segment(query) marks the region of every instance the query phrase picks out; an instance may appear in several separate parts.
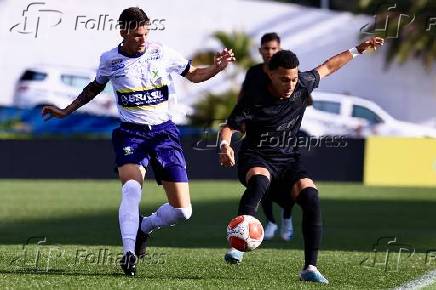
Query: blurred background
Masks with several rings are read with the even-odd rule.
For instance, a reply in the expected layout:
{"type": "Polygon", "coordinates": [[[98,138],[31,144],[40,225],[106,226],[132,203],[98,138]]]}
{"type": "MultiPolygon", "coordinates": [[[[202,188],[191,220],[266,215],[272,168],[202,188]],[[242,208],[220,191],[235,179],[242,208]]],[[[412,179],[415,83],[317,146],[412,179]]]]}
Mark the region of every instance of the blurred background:
{"type": "Polygon", "coordinates": [[[219,168],[217,164],[216,133],[234,106],[246,71],[250,66],[262,61],[258,52],[261,36],[268,32],[277,32],[281,38],[283,48],[293,50],[300,59],[300,70],[311,70],[333,55],[354,46],[367,37],[377,35],[386,38],[386,45],[374,53],[360,57],[320,83],[319,89],[313,94],[314,103],[306,112],[300,133],[310,139],[302,150],[309,169],[318,180],[351,181],[383,185],[436,185],[436,73],[434,63],[436,56],[436,1],[319,0],[295,1],[257,1],[223,0],[216,6],[210,1],[191,0],[183,1],[120,1],[108,0],[86,1],[78,0],[37,2],[16,0],[0,0],[0,54],[0,157],[2,161],[0,178],[113,178],[112,166],[113,156],[110,140],[112,130],[119,124],[115,97],[110,86],[94,100],[67,119],[44,122],[40,116],[41,105],[52,104],[62,107],[68,105],[95,76],[100,54],[122,41],[115,24],[121,11],[130,5],[143,8],[151,20],[150,40],[161,42],[175,49],[198,66],[211,64],[214,52],[229,46],[236,52],[237,62],[225,72],[204,83],[193,84],[180,77],[174,77],[178,98],[170,101],[173,119],[180,127],[188,161],[191,178],[234,178],[236,172],[219,168]],[[331,146],[321,140],[327,136],[339,142],[331,146]],[[61,170],[56,166],[60,159],[70,166],[61,170]],[[335,168],[327,167],[334,162],[335,168]]]}

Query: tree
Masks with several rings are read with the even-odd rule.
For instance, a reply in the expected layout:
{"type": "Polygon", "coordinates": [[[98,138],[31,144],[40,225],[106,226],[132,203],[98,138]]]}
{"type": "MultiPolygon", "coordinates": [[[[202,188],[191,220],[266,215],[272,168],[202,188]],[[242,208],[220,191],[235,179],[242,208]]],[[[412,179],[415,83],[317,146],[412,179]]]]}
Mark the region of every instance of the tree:
{"type": "MultiPolygon", "coordinates": [[[[429,71],[436,58],[436,0],[361,0],[357,1],[341,0],[329,0],[331,10],[348,11],[355,13],[375,15],[375,23],[366,27],[366,33],[362,33],[361,37],[367,36],[370,31],[375,35],[387,38],[388,51],[386,57],[388,67],[393,62],[397,62],[401,64],[412,58],[420,58],[429,71]]],[[[275,0],[281,2],[297,4],[319,8],[320,6],[320,0],[275,0]]]]}
{"type": "MultiPolygon", "coordinates": [[[[241,69],[247,70],[251,66],[255,64],[254,60],[251,56],[250,52],[252,44],[251,39],[246,33],[238,31],[234,31],[231,33],[221,31],[217,31],[212,35],[223,47],[232,48],[234,53],[237,60],[237,64],[241,69]]],[[[196,53],[193,57],[193,65],[205,65],[212,64],[215,51],[211,50],[204,50],[196,53]]]]}
{"type": "Polygon", "coordinates": [[[200,100],[199,102],[194,105],[194,114],[189,117],[191,125],[196,127],[213,128],[218,128],[220,124],[226,120],[234,106],[236,102],[237,98],[238,91],[237,91],[231,89],[221,94],[207,94],[205,98],[200,100]]]}
{"type": "MultiPolygon", "coordinates": [[[[232,48],[235,54],[236,60],[236,69],[232,72],[227,72],[227,80],[234,85],[227,91],[221,94],[208,94],[194,106],[194,114],[189,117],[191,125],[197,126],[217,128],[219,124],[226,120],[237,100],[237,96],[239,92],[239,84],[237,84],[236,78],[241,71],[244,71],[256,63],[251,56],[250,52],[252,45],[250,37],[243,32],[235,31],[231,33],[227,33],[222,31],[213,32],[213,37],[220,43],[222,47],[232,48]]],[[[201,65],[212,64],[215,51],[209,50],[204,50],[196,53],[193,57],[193,65],[201,65]]]]}

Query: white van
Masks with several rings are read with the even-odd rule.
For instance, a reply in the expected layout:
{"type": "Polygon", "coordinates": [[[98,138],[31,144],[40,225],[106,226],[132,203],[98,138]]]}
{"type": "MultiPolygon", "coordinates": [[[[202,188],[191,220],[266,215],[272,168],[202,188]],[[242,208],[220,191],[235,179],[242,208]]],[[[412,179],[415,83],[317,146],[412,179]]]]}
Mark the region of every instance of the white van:
{"type": "Polygon", "coordinates": [[[375,103],[369,100],[347,95],[317,92],[312,93],[313,101],[313,106],[308,107],[302,122],[301,130],[307,134],[315,136],[330,135],[347,135],[353,137],[363,137],[371,135],[414,137],[425,137],[436,138],[436,130],[428,126],[397,120],[375,103]]]}
{"type": "MultiPolygon", "coordinates": [[[[15,87],[13,101],[15,106],[23,108],[28,108],[45,105],[55,105],[62,108],[70,104],[90,81],[94,80],[96,71],[90,70],[40,65],[42,66],[29,67],[23,71],[15,87]]],[[[108,83],[104,91],[88,104],[80,108],[79,111],[85,112],[97,115],[112,116],[118,116],[118,112],[113,93],[112,86],[108,83]]]]}

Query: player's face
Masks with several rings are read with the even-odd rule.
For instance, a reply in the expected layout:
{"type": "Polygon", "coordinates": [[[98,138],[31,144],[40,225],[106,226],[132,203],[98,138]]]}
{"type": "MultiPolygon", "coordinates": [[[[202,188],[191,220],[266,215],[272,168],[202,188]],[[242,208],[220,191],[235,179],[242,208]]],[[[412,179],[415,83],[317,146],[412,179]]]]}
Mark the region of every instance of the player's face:
{"type": "Polygon", "coordinates": [[[260,53],[264,62],[265,63],[269,61],[274,54],[278,52],[281,48],[280,49],[280,45],[277,41],[273,40],[274,41],[270,41],[263,44],[261,46],[259,49],[259,53],[260,53]]]}
{"type": "Polygon", "coordinates": [[[269,71],[269,76],[271,80],[272,88],[277,97],[282,98],[288,98],[292,94],[295,89],[296,85],[298,81],[298,68],[288,69],[279,66],[276,70],[269,71]]]}
{"type": "Polygon", "coordinates": [[[129,30],[127,31],[123,30],[121,31],[121,35],[124,39],[123,44],[124,48],[128,51],[132,53],[140,53],[144,52],[148,36],[149,30],[147,26],[139,26],[139,27],[133,30],[129,30]]]}

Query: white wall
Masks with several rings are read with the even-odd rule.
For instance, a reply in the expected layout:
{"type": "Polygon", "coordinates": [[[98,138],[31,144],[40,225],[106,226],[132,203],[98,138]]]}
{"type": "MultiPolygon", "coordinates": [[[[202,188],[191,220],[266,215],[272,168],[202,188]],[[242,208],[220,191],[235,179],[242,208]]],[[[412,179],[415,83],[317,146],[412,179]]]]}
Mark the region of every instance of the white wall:
{"type": "MultiPolygon", "coordinates": [[[[130,6],[141,6],[151,18],[165,19],[165,30],[152,32],[151,37],[172,47],[189,57],[197,50],[203,48],[218,48],[216,42],[209,37],[214,30],[243,30],[252,35],[256,44],[264,32],[276,31],[283,36],[283,47],[293,49],[300,58],[301,68],[311,69],[333,54],[353,46],[357,43],[357,36],[360,27],[371,21],[371,17],[313,9],[302,8],[295,5],[252,1],[222,0],[218,6],[215,1],[195,0],[126,1],[104,0],[86,1],[82,0],[46,1],[45,9],[54,9],[62,11],[62,21],[57,27],[49,27],[50,23],[54,23],[58,18],[57,14],[40,12],[40,22],[39,37],[8,31],[13,25],[23,21],[22,11],[31,2],[20,0],[5,0],[0,3],[0,52],[2,56],[0,60],[0,104],[10,104],[12,99],[13,86],[20,73],[25,67],[39,63],[86,67],[97,67],[100,53],[115,46],[120,40],[117,31],[74,30],[76,16],[83,15],[91,19],[106,14],[116,20],[123,8],[130,6]]],[[[357,59],[350,65],[322,82],[320,89],[332,92],[344,92],[374,100],[396,117],[404,120],[421,121],[436,115],[436,75],[435,68],[430,72],[424,71],[419,61],[410,62],[403,66],[394,65],[388,72],[383,69],[384,59],[383,50],[372,56],[363,56],[357,59]]],[[[222,76],[207,83],[192,85],[183,80],[178,80],[179,102],[191,104],[207,91],[217,89],[223,89],[229,85],[222,76]]],[[[35,19],[38,14],[33,14],[35,19]]]]}

